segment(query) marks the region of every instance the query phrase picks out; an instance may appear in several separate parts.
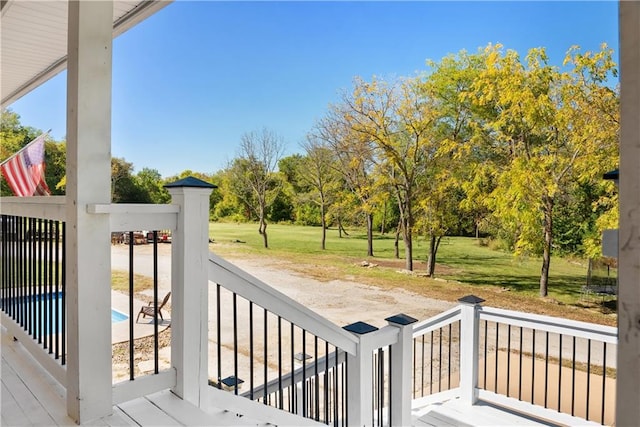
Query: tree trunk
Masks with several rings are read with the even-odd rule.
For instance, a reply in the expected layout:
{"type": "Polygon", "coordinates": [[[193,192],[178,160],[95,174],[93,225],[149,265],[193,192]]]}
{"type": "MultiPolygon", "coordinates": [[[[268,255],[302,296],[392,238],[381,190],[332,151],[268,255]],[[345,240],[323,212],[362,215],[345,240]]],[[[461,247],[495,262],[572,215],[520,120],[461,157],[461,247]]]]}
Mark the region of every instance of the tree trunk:
{"type": "Polygon", "coordinates": [[[338,215],[337,219],[339,235],[339,238],[342,238],[342,228],[341,219],[338,215]]]}
{"type": "Polygon", "coordinates": [[[413,261],[412,238],[412,224],[413,226],[412,209],[411,196],[406,193],[404,203],[404,209],[401,210],[401,217],[403,220],[403,239],[405,246],[405,268],[410,271],[413,271],[413,261]]]}
{"type": "Polygon", "coordinates": [[[386,231],[386,227],[387,209],[387,200],[385,200],[383,208],[383,214],[381,224],[381,229],[380,231],[381,235],[384,235],[386,231]]]}
{"type": "Polygon", "coordinates": [[[373,215],[374,214],[371,213],[367,214],[367,256],[372,257],[374,256],[373,249],[373,215]]]}
{"type": "Polygon", "coordinates": [[[435,269],[436,257],[436,236],[432,233],[429,240],[429,251],[427,259],[427,277],[433,277],[435,269]]]}
{"type": "Polygon", "coordinates": [[[544,231],[543,258],[540,281],[540,296],[545,298],[548,294],[548,284],[551,253],[553,229],[552,215],[554,204],[554,199],[548,196],[544,196],[544,225],[543,223],[544,231]]]}
{"type": "Polygon", "coordinates": [[[395,236],[394,246],[395,256],[396,259],[399,259],[399,238],[402,228],[402,222],[403,221],[399,220],[396,231],[395,236]]]}
{"type": "Polygon", "coordinates": [[[320,206],[321,210],[321,222],[322,232],[321,249],[324,250],[326,249],[326,224],[325,211],[325,207],[326,206],[322,205],[320,206]]]}
{"type": "Polygon", "coordinates": [[[264,207],[262,206],[261,205],[258,212],[259,220],[259,227],[258,231],[261,236],[264,232],[263,228],[264,224],[264,207]]]}
{"type": "Polygon", "coordinates": [[[479,239],[479,221],[476,221],[475,224],[475,238],[478,239],[479,239]]]}
{"type": "Polygon", "coordinates": [[[405,270],[413,271],[412,246],[412,234],[410,224],[410,220],[406,218],[403,222],[403,240],[405,247],[405,270]]]}
{"type": "Polygon", "coordinates": [[[427,260],[427,273],[428,277],[434,277],[437,258],[437,253],[442,236],[431,235],[429,242],[429,252],[427,260]]]}
{"type": "Polygon", "coordinates": [[[265,217],[265,210],[264,206],[260,206],[259,217],[259,232],[263,237],[264,247],[268,249],[268,242],[267,233],[266,231],[267,225],[265,217]]]}
{"type": "Polygon", "coordinates": [[[263,221],[262,233],[264,244],[264,248],[268,248],[268,240],[266,228],[267,228],[267,224],[265,220],[263,218],[262,222],[263,221]]]}

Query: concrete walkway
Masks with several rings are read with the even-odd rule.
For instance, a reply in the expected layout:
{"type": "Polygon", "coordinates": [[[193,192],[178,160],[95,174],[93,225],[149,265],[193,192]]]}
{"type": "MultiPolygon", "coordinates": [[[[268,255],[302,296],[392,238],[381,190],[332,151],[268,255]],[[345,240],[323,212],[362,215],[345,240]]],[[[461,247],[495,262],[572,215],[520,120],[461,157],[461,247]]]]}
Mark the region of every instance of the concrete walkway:
{"type": "MultiPolygon", "coordinates": [[[[138,339],[144,337],[153,335],[154,331],[154,323],[152,318],[148,317],[144,318],[141,316],[139,322],[135,321],[141,307],[148,304],[144,302],[134,298],[133,309],[134,307],[133,315],[129,311],[129,296],[116,291],[112,291],[112,308],[123,314],[127,315],[130,319],[132,316],[134,320],[134,339],[138,339]]],[[[112,344],[129,341],[129,319],[112,324],[112,344]]],[[[170,312],[165,307],[162,311],[164,319],[159,322],[159,331],[165,330],[171,324],[170,312]]]]}

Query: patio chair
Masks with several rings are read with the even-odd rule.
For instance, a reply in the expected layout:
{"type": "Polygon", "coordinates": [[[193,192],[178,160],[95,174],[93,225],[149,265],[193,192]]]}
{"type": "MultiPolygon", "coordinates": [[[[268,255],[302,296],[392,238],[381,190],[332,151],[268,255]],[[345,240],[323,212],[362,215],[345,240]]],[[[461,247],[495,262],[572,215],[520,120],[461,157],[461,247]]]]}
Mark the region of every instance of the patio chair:
{"type": "MultiPolygon", "coordinates": [[[[147,316],[154,317],[154,302],[149,302],[148,306],[142,306],[140,311],[137,316],[136,323],[138,322],[140,315],[143,315],[143,319],[147,316]]],[[[168,292],[158,307],[157,311],[161,319],[164,320],[161,310],[167,302],[172,292],[168,292]]]]}

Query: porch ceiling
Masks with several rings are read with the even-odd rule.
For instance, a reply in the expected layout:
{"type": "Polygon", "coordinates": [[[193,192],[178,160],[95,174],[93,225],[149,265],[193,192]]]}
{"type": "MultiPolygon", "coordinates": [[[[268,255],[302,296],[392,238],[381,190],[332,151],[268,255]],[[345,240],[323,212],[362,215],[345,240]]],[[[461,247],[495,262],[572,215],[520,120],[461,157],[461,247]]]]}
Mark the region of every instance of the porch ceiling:
{"type": "MultiPolygon", "coordinates": [[[[0,0],[0,81],[1,106],[5,107],[45,82],[66,68],[67,62],[67,0],[48,1],[0,0]]],[[[137,0],[114,0],[113,5],[113,34],[114,38],[169,4],[172,0],[141,1],[137,0]]]]}

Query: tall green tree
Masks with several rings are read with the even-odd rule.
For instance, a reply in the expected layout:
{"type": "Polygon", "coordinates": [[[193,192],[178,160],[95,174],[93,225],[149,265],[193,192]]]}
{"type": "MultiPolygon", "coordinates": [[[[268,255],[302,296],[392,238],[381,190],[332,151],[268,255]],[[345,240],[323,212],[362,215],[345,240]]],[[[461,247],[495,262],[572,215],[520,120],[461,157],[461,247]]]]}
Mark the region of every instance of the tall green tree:
{"type": "Polygon", "coordinates": [[[473,167],[479,159],[474,151],[469,149],[471,141],[479,135],[474,128],[472,119],[476,108],[464,95],[471,87],[482,68],[482,56],[463,51],[456,55],[449,55],[438,62],[428,61],[430,73],[420,77],[417,83],[424,99],[430,102],[433,121],[428,148],[429,166],[419,178],[417,197],[420,214],[416,224],[428,240],[427,269],[428,276],[434,276],[440,240],[447,234],[461,231],[462,202],[464,198],[463,183],[473,178],[473,167]]]}
{"type": "Polygon", "coordinates": [[[117,158],[113,157],[111,161],[111,179],[112,203],[151,203],[150,195],[140,186],[136,177],[133,173],[133,164],[127,161],[123,158],[117,158]]]}
{"type": "Polygon", "coordinates": [[[413,236],[416,196],[419,177],[431,166],[437,150],[433,136],[434,122],[434,113],[430,99],[424,97],[417,80],[413,78],[403,79],[390,84],[375,77],[370,83],[356,78],[352,94],[342,98],[345,107],[344,116],[352,129],[371,142],[375,148],[376,165],[386,176],[386,182],[394,191],[399,209],[402,235],[405,249],[405,269],[413,271],[413,236]]]}
{"type": "Polygon", "coordinates": [[[516,236],[515,247],[517,253],[542,253],[542,264],[540,282],[540,296],[546,296],[548,292],[549,269],[553,244],[554,230],[553,218],[558,198],[572,187],[572,182],[586,182],[601,178],[602,173],[617,163],[616,147],[617,135],[617,94],[605,85],[607,77],[616,73],[611,50],[605,47],[599,52],[582,54],[573,48],[567,55],[565,63],[571,70],[562,72],[549,64],[545,49],[531,49],[523,63],[515,51],[502,52],[500,45],[487,47],[486,68],[474,82],[471,95],[477,105],[494,110],[494,118],[484,123],[494,141],[490,149],[498,151],[503,162],[492,197],[494,214],[516,236]]]}
{"type": "Polygon", "coordinates": [[[150,202],[156,204],[165,204],[170,202],[171,198],[167,190],[163,187],[164,181],[160,173],[155,169],[145,167],[140,171],[136,175],[137,182],[141,189],[142,189],[148,194],[150,202]]]}

